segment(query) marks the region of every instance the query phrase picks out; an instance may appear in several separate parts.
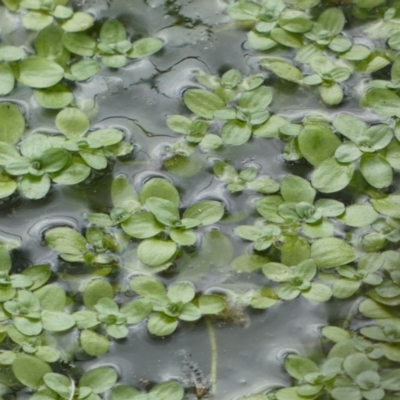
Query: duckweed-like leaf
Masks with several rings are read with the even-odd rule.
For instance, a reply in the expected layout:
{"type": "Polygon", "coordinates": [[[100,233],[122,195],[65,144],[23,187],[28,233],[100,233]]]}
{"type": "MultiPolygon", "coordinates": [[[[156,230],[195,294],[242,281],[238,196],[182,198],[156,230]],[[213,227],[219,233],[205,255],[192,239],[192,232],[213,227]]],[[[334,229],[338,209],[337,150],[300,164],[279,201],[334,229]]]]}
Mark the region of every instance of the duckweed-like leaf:
{"type": "Polygon", "coordinates": [[[177,249],[177,245],[172,241],[165,241],[157,239],[147,239],[139,244],[138,249],[138,256],[140,260],[145,264],[152,266],[158,266],[163,264],[169,261],[174,255],[177,249]]]}
{"type": "Polygon", "coordinates": [[[47,244],[55,251],[59,253],[76,254],[80,254],[85,252],[87,243],[86,239],[79,233],[73,229],[66,227],[60,227],[49,230],[45,234],[45,239],[47,244]]]}
{"type": "Polygon", "coordinates": [[[145,38],[132,42],[132,49],[128,53],[128,58],[142,58],[147,57],[158,52],[163,47],[163,43],[160,39],[154,38],[145,38]]]}
{"type": "Polygon", "coordinates": [[[40,89],[50,87],[58,83],[63,78],[64,72],[63,68],[55,62],[39,56],[32,56],[22,61],[21,61],[16,65],[14,73],[18,81],[27,86],[40,89]]]}
{"type": "Polygon", "coordinates": [[[105,354],[109,351],[110,345],[109,340],[105,337],[95,332],[88,330],[83,330],[80,335],[80,342],[85,352],[89,355],[99,357],[105,354]]]}
{"type": "Polygon", "coordinates": [[[337,238],[323,238],[318,240],[311,245],[311,257],[316,263],[319,268],[330,268],[346,264],[354,260],[356,257],[354,250],[351,246],[342,240],[337,238]]]}
{"type": "Polygon", "coordinates": [[[151,315],[148,322],[147,326],[150,333],[156,336],[165,336],[169,335],[175,331],[178,325],[178,319],[166,315],[163,313],[159,312],[151,315]]]}
{"type": "Polygon", "coordinates": [[[13,72],[10,67],[4,64],[0,64],[0,95],[6,95],[10,93],[13,89],[14,88],[15,80],[13,72]]]}
{"type": "Polygon", "coordinates": [[[79,387],[87,387],[91,388],[92,392],[96,394],[99,394],[111,389],[116,382],[118,378],[116,371],[112,368],[108,367],[101,367],[99,368],[93,369],[85,373],[82,377],[79,382],[79,387]]]}
{"type": "Polygon", "coordinates": [[[25,130],[25,120],[21,112],[17,106],[7,102],[2,102],[4,103],[0,103],[0,140],[7,143],[14,144],[20,139],[23,134],[25,130]]]}
{"type": "Polygon", "coordinates": [[[225,104],[223,100],[218,96],[210,92],[204,90],[194,89],[188,89],[184,94],[183,99],[187,107],[198,116],[208,119],[212,119],[214,117],[214,113],[218,110],[224,108],[225,104]]]}
{"type": "Polygon", "coordinates": [[[153,178],[145,183],[142,188],[140,192],[139,198],[141,203],[144,204],[148,198],[153,197],[159,198],[171,201],[173,203],[178,207],[180,203],[179,193],[175,187],[170,183],[166,180],[161,178],[153,178]]]}
{"type": "Polygon", "coordinates": [[[204,226],[213,224],[219,221],[223,217],[224,213],[224,207],[220,202],[216,201],[201,201],[189,207],[183,214],[183,218],[188,218],[200,221],[201,225],[204,226]]]}
{"type": "Polygon", "coordinates": [[[33,389],[38,389],[43,383],[43,377],[48,373],[52,372],[51,368],[48,364],[33,356],[30,355],[20,354],[16,357],[12,367],[13,372],[19,381],[24,385],[33,389]]]}
{"type": "Polygon", "coordinates": [[[46,89],[39,89],[35,90],[34,95],[35,99],[42,107],[50,109],[60,109],[66,107],[71,103],[73,99],[73,95],[67,87],[62,84],[58,84],[54,86],[46,89]]]}

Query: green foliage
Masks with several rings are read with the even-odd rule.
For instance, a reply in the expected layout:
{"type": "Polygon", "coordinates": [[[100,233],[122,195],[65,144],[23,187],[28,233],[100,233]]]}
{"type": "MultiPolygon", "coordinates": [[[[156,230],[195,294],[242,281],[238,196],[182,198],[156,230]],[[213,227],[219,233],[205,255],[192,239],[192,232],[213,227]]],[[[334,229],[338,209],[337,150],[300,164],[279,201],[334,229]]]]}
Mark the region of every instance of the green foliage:
{"type": "Polygon", "coordinates": [[[145,300],[151,305],[151,314],[148,320],[147,326],[150,333],[156,336],[166,336],[171,334],[177,329],[179,320],[190,322],[197,321],[204,315],[214,315],[223,311],[226,305],[225,300],[222,296],[214,294],[196,296],[194,285],[192,283],[183,281],[170,285],[167,290],[162,283],[154,278],[146,276],[137,276],[132,279],[130,283],[131,288],[138,294],[144,298],[136,301],[145,300]]]}

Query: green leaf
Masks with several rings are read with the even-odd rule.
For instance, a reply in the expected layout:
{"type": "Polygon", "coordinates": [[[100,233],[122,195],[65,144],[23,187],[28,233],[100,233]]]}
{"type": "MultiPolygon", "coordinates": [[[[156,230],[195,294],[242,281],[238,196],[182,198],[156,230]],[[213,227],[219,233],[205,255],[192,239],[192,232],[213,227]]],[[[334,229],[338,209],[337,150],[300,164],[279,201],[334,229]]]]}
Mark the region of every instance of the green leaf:
{"type": "Polygon", "coordinates": [[[298,49],[302,47],[303,43],[303,42],[300,35],[293,33],[287,31],[281,28],[273,28],[270,34],[272,39],[278,43],[284,46],[285,46],[298,49]]]}
{"type": "Polygon", "coordinates": [[[168,200],[163,199],[155,197],[151,197],[146,200],[146,205],[148,209],[152,212],[159,222],[165,225],[170,226],[175,226],[180,220],[179,211],[175,204],[168,200]]]}
{"type": "Polygon", "coordinates": [[[21,61],[16,64],[14,73],[18,81],[27,86],[34,88],[47,88],[56,84],[63,78],[64,72],[63,68],[55,62],[43,57],[31,56],[26,59],[21,61]]]}
{"type": "Polygon", "coordinates": [[[33,356],[22,354],[18,354],[12,366],[12,370],[18,380],[24,385],[33,389],[39,389],[40,386],[43,385],[43,378],[45,374],[53,372],[52,371],[51,367],[46,363],[33,356]]]}
{"type": "Polygon", "coordinates": [[[13,72],[10,67],[4,64],[0,64],[0,95],[3,96],[8,94],[13,90],[15,82],[15,80],[13,72]]]}
{"type": "Polygon", "coordinates": [[[360,303],[359,308],[360,313],[366,317],[376,319],[394,318],[393,317],[393,311],[392,310],[388,308],[378,304],[374,301],[370,299],[366,299],[360,303]]]}
{"type": "Polygon", "coordinates": [[[152,312],[153,306],[151,302],[147,299],[136,299],[125,304],[120,309],[121,313],[125,314],[127,318],[127,324],[135,324],[143,320],[152,312]]]}
{"type": "Polygon", "coordinates": [[[71,73],[73,77],[76,81],[84,81],[92,77],[98,73],[101,69],[101,65],[99,61],[91,59],[84,59],[71,65],[71,73]]]}
{"type": "Polygon", "coordinates": [[[339,138],[329,129],[320,125],[312,126],[314,125],[306,125],[301,131],[298,137],[299,148],[304,158],[311,164],[317,167],[324,161],[332,157],[335,153],[336,149],[340,146],[341,142],[339,138]]]}
{"type": "Polygon", "coordinates": [[[52,180],[57,183],[64,185],[73,185],[79,183],[83,181],[90,175],[91,169],[80,157],[73,157],[68,165],[64,169],[59,172],[52,174],[52,180]]]}
{"type": "Polygon", "coordinates": [[[168,289],[167,296],[171,301],[175,303],[179,302],[188,303],[194,299],[195,295],[195,289],[193,284],[189,282],[178,282],[178,283],[171,285],[168,289]]]}
{"type": "Polygon", "coordinates": [[[176,329],[178,325],[178,318],[168,316],[163,313],[159,312],[151,315],[149,319],[147,327],[150,333],[156,336],[166,336],[172,334],[176,329]]]}
{"type": "Polygon", "coordinates": [[[246,122],[241,121],[237,120],[233,120],[225,123],[221,131],[221,137],[224,143],[225,144],[230,145],[237,146],[241,145],[245,143],[250,139],[252,131],[251,126],[246,122]]]}
{"type": "Polygon", "coordinates": [[[155,197],[171,201],[173,203],[179,208],[180,201],[179,194],[176,188],[170,183],[166,180],[161,178],[153,178],[145,183],[141,189],[139,198],[141,203],[145,204],[147,199],[151,197],[155,197]]]}
{"type": "Polygon", "coordinates": [[[110,345],[109,340],[105,337],[97,333],[90,330],[83,330],[80,335],[80,342],[83,349],[86,353],[92,356],[99,357],[105,354],[109,351],[110,345]]]}
{"type": "Polygon", "coordinates": [[[284,364],[286,370],[291,376],[300,381],[304,380],[305,375],[313,373],[318,373],[319,369],[315,363],[311,360],[307,358],[291,354],[285,358],[284,364]]]}
{"type": "Polygon", "coordinates": [[[102,393],[112,388],[116,382],[118,378],[116,371],[112,368],[108,367],[101,367],[99,368],[93,369],[85,373],[82,377],[79,382],[79,387],[87,387],[91,388],[93,393],[98,394],[102,393]]]}
{"type": "Polygon", "coordinates": [[[400,195],[396,194],[389,194],[388,196],[380,199],[371,199],[372,204],[376,211],[380,212],[380,213],[390,217],[400,219],[400,195]]]}
{"type": "Polygon", "coordinates": [[[25,175],[19,183],[19,189],[27,198],[32,199],[39,199],[44,197],[48,192],[50,188],[51,184],[50,178],[46,175],[39,177],[34,176],[30,175],[25,175]]]}
{"type": "Polygon", "coordinates": [[[71,52],[78,55],[90,57],[94,55],[95,50],[96,46],[96,40],[90,36],[86,34],[82,33],[64,33],[62,37],[62,42],[65,47],[71,52]]]}
{"type": "Polygon", "coordinates": [[[291,265],[296,265],[310,258],[310,246],[307,240],[301,237],[297,236],[293,236],[285,235],[284,242],[281,248],[281,262],[286,265],[293,266],[291,265]]]}
{"type": "Polygon", "coordinates": [[[111,391],[111,400],[130,400],[138,396],[136,395],[140,395],[140,392],[134,388],[124,385],[118,385],[120,386],[113,387],[111,391]]]}
{"type": "Polygon", "coordinates": [[[115,44],[119,42],[123,41],[127,38],[125,29],[121,22],[115,19],[110,19],[103,23],[100,32],[100,41],[109,44],[115,44]]]}
{"type": "Polygon", "coordinates": [[[72,390],[73,392],[73,387],[71,387],[71,382],[70,378],[60,374],[56,373],[48,373],[43,378],[45,383],[47,387],[59,394],[62,398],[66,399],[70,397],[72,390]]]}
{"type": "Polygon", "coordinates": [[[163,264],[169,261],[174,255],[177,249],[177,245],[172,241],[165,241],[157,239],[147,239],[139,244],[137,251],[138,256],[141,262],[147,265],[152,266],[158,266],[163,264]]]}
{"type": "Polygon", "coordinates": [[[65,331],[71,328],[75,325],[75,321],[73,317],[68,314],[63,312],[47,311],[42,311],[42,318],[43,328],[50,331],[54,332],[58,332],[65,331]]]}
{"type": "Polygon", "coordinates": [[[211,295],[203,295],[199,297],[198,302],[198,306],[202,314],[206,314],[208,315],[213,314],[217,314],[224,310],[226,306],[226,302],[224,298],[222,296],[214,294],[209,294],[211,295]]]}
{"type": "Polygon", "coordinates": [[[272,101],[273,97],[273,92],[271,88],[265,86],[261,86],[253,90],[243,93],[239,100],[239,106],[246,109],[253,110],[257,110],[264,109],[268,107],[272,101]]]}
{"type": "Polygon", "coordinates": [[[233,4],[229,6],[228,11],[228,15],[232,18],[238,20],[257,20],[261,7],[254,2],[246,1],[241,1],[233,4]]]}
{"type": "Polygon", "coordinates": [[[154,396],[157,400],[182,400],[184,396],[184,390],[181,384],[177,382],[173,381],[168,381],[170,382],[165,382],[156,386],[152,389],[151,389],[149,393],[154,396]]]}
{"type": "Polygon", "coordinates": [[[369,107],[379,114],[390,117],[391,116],[399,116],[400,98],[393,92],[387,89],[371,88],[367,90],[365,96],[361,100],[360,104],[364,107],[369,107]]]}
{"type": "Polygon", "coordinates": [[[191,229],[184,230],[179,228],[171,228],[169,232],[170,238],[176,243],[183,246],[191,246],[195,244],[197,240],[197,236],[195,232],[191,229]]]}
{"type": "Polygon", "coordinates": [[[183,214],[183,218],[188,218],[200,221],[201,225],[204,226],[213,224],[219,221],[223,216],[225,211],[223,206],[219,201],[203,201],[196,203],[188,208],[183,214]]]}
{"type": "Polygon", "coordinates": [[[189,89],[184,93],[183,98],[186,106],[193,112],[197,115],[204,118],[208,119],[212,119],[214,115],[215,111],[224,108],[225,104],[223,100],[218,96],[210,92],[204,90],[194,89],[189,89]]]}
{"type": "Polygon", "coordinates": [[[352,163],[340,163],[333,158],[328,158],[320,164],[317,168],[313,173],[311,179],[312,185],[318,190],[324,193],[331,193],[339,191],[345,188],[349,183],[353,175],[354,171],[354,167],[352,163]]]}
{"type": "Polygon", "coordinates": [[[82,12],[75,12],[72,17],[73,18],[68,19],[65,23],[61,24],[62,29],[67,32],[79,32],[84,31],[90,28],[94,23],[94,19],[90,14],[82,12]]]}
{"type": "Polygon", "coordinates": [[[338,218],[338,220],[346,225],[354,227],[359,227],[369,225],[373,223],[377,219],[378,215],[374,210],[372,206],[368,205],[353,205],[346,208],[346,211],[344,215],[338,218]]]}
{"type": "Polygon", "coordinates": [[[248,273],[260,269],[263,265],[269,261],[269,259],[265,257],[257,255],[249,255],[245,254],[236,258],[232,261],[231,265],[233,269],[240,273],[248,273]]]}
{"type": "Polygon", "coordinates": [[[390,165],[385,158],[380,155],[376,154],[364,154],[361,158],[360,165],[360,169],[362,174],[368,183],[372,186],[379,189],[387,187],[392,183],[393,177],[393,173],[392,169],[390,165]]]}
{"type": "Polygon", "coordinates": [[[163,43],[160,39],[154,38],[148,37],[150,38],[144,38],[137,40],[132,43],[132,48],[127,54],[129,58],[142,58],[147,57],[157,52],[162,49],[163,43]]]}
{"type": "Polygon", "coordinates": [[[58,227],[50,230],[45,233],[45,239],[47,244],[55,251],[59,253],[76,254],[81,254],[85,252],[87,243],[86,239],[79,233],[73,229],[66,227],[58,227]]]}
{"type": "Polygon", "coordinates": [[[292,202],[294,203],[305,202],[313,204],[316,193],[315,189],[313,189],[310,183],[306,180],[298,176],[291,175],[284,178],[281,183],[281,196],[285,202],[292,202]]]}
{"type": "Polygon", "coordinates": [[[342,240],[337,238],[322,238],[314,242],[311,246],[311,257],[317,264],[318,268],[330,268],[335,267],[349,263],[353,261],[356,257],[353,248],[348,244],[342,240]]]}
{"type": "Polygon", "coordinates": [[[351,335],[347,330],[334,326],[326,326],[321,331],[324,336],[330,340],[336,343],[343,341],[345,341],[351,339],[351,335]]]}
{"type": "Polygon", "coordinates": [[[101,279],[94,279],[88,284],[83,293],[83,302],[87,309],[93,309],[93,308],[101,298],[105,298],[112,299],[114,298],[114,293],[113,289],[111,285],[108,281],[101,279]]]}
{"type": "Polygon", "coordinates": [[[23,134],[25,130],[25,120],[21,112],[18,107],[8,102],[4,102],[0,104],[0,140],[7,143],[14,144],[20,139],[23,134]]]}
{"type": "Polygon", "coordinates": [[[133,215],[129,218],[122,222],[121,226],[125,233],[135,238],[141,239],[145,239],[150,238],[156,235],[164,230],[165,226],[156,220],[152,213],[148,212],[141,212],[133,215]]]}
{"type": "Polygon", "coordinates": [[[298,83],[302,80],[303,76],[300,70],[295,67],[287,62],[283,60],[279,59],[265,59],[261,62],[261,66],[271,71],[281,78],[293,82],[298,83]]]}
{"type": "Polygon", "coordinates": [[[340,8],[330,8],[321,13],[318,19],[318,23],[333,36],[339,34],[342,30],[345,24],[345,16],[340,8]]]}
{"type": "Polygon", "coordinates": [[[56,118],[55,123],[58,129],[63,133],[70,139],[77,139],[88,131],[90,124],[88,117],[80,110],[76,108],[65,108],[57,114],[56,118]]]}
{"type": "Polygon", "coordinates": [[[17,182],[12,178],[3,172],[0,172],[0,199],[6,198],[15,192],[17,188],[17,182]]]}
{"type": "Polygon", "coordinates": [[[71,103],[73,99],[73,95],[67,87],[62,84],[58,84],[54,86],[47,89],[38,89],[34,91],[34,98],[42,107],[50,109],[60,109],[66,107],[71,103]]]}
{"type": "Polygon", "coordinates": [[[337,105],[342,102],[344,95],[343,91],[340,85],[336,84],[322,84],[319,89],[321,97],[324,102],[329,105],[337,105]]]}
{"type": "Polygon", "coordinates": [[[35,296],[39,299],[42,309],[53,311],[59,311],[65,308],[66,302],[66,295],[64,289],[60,285],[56,284],[48,284],[35,291],[35,296]]]}
{"type": "Polygon", "coordinates": [[[23,24],[26,29],[38,31],[42,30],[53,22],[53,18],[52,16],[42,12],[28,11],[23,17],[23,24]]]}
{"type": "Polygon", "coordinates": [[[317,282],[313,282],[311,283],[311,287],[310,289],[306,291],[302,291],[302,295],[307,299],[310,301],[317,302],[325,302],[329,300],[331,298],[332,294],[331,288],[323,284],[317,282]]]}

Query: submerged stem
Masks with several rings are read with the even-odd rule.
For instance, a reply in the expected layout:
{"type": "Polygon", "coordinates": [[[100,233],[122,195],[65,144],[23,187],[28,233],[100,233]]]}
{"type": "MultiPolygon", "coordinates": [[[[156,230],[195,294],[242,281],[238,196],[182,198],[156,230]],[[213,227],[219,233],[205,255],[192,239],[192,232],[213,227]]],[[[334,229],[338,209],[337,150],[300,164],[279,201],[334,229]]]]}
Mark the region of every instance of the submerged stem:
{"type": "Polygon", "coordinates": [[[211,349],[211,393],[215,396],[216,392],[217,376],[217,366],[218,360],[217,345],[215,332],[212,324],[210,319],[209,318],[205,318],[206,323],[209,334],[210,343],[211,349]]]}
{"type": "Polygon", "coordinates": [[[358,301],[355,301],[350,308],[350,309],[342,325],[343,330],[344,329],[348,329],[350,325],[350,322],[351,320],[358,308],[358,301]]]}

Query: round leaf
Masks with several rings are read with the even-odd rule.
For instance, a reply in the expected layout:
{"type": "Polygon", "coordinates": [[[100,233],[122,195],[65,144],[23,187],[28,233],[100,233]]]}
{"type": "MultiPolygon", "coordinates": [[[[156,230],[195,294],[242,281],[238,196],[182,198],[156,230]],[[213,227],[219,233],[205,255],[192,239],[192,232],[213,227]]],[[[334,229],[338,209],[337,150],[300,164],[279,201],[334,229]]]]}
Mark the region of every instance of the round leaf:
{"type": "Polygon", "coordinates": [[[171,241],[165,241],[157,239],[147,239],[140,243],[137,251],[140,261],[147,265],[152,266],[158,266],[163,264],[169,261],[174,255],[177,249],[177,245],[171,241]]]}

